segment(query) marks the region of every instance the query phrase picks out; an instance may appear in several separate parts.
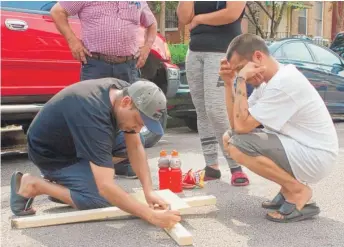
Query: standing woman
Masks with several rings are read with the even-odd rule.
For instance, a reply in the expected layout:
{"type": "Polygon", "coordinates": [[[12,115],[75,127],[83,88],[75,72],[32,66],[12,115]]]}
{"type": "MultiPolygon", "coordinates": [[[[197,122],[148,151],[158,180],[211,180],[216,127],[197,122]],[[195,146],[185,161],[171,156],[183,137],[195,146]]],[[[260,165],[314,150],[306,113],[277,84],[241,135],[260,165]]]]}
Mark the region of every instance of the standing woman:
{"type": "Polygon", "coordinates": [[[224,152],[222,140],[222,136],[230,127],[226,109],[223,84],[219,76],[220,60],[225,57],[226,51],[230,43],[234,38],[242,33],[241,26],[241,22],[244,12],[246,2],[216,1],[180,1],[177,10],[177,14],[180,22],[185,25],[190,24],[190,40],[189,47],[186,59],[186,74],[192,99],[196,109],[198,130],[206,165],[205,169],[205,180],[219,179],[221,175],[218,162],[218,144],[219,144],[231,170],[232,177],[231,180],[232,185],[239,186],[244,186],[249,184],[249,180],[239,165],[224,152]]]}

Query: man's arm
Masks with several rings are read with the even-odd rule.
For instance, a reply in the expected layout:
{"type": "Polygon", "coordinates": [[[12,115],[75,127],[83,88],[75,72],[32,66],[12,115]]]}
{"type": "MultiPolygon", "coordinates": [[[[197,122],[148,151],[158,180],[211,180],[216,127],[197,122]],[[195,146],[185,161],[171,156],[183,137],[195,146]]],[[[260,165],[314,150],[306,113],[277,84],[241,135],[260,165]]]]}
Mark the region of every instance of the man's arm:
{"type": "Polygon", "coordinates": [[[145,1],[144,1],[140,4],[142,4],[142,10],[140,18],[140,24],[146,28],[144,43],[145,44],[141,47],[140,47],[138,60],[137,63],[137,68],[142,68],[146,62],[152,46],[156,38],[157,32],[157,23],[154,15],[145,1]]]}
{"type": "Polygon", "coordinates": [[[235,21],[239,18],[243,11],[246,5],[246,1],[236,1],[238,2],[227,1],[226,4],[226,8],[213,12],[210,13],[197,15],[195,18],[197,18],[196,23],[197,25],[202,24],[210,25],[215,26],[227,24],[231,23],[235,21]]]}
{"type": "Polygon", "coordinates": [[[235,91],[233,83],[232,85],[226,85],[226,82],[225,84],[225,97],[227,113],[229,120],[231,128],[232,129],[234,129],[234,119],[233,110],[235,97],[234,94],[235,91]]]}
{"type": "Polygon", "coordinates": [[[177,12],[178,19],[182,24],[186,25],[189,24],[192,20],[194,16],[194,1],[181,1],[178,3],[177,12]]]}
{"type": "Polygon", "coordinates": [[[84,2],[64,2],[62,3],[56,3],[51,10],[51,16],[55,23],[56,27],[59,31],[65,38],[70,48],[74,58],[81,62],[85,64],[87,63],[86,54],[91,57],[92,56],[89,51],[85,48],[83,44],[76,36],[70,26],[68,20],[68,16],[74,15],[78,13],[83,6],[84,2]]]}
{"type": "Polygon", "coordinates": [[[52,8],[50,12],[52,17],[59,32],[64,36],[68,43],[71,40],[76,38],[75,34],[74,33],[69,24],[68,19],[69,14],[68,13],[60,4],[61,3],[56,3],[52,8]]]}
{"type": "Polygon", "coordinates": [[[156,22],[152,22],[154,23],[150,25],[147,29],[145,40],[144,46],[146,46],[150,48],[151,48],[156,38],[157,32],[157,26],[156,22]]]}
{"type": "Polygon", "coordinates": [[[137,175],[142,185],[145,194],[151,192],[152,190],[152,183],[150,171],[147,160],[146,154],[143,146],[141,142],[139,134],[124,134],[125,140],[126,145],[130,163],[131,163],[133,169],[137,175]]]}
{"type": "Polygon", "coordinates": [[[247,97],[246,82],[245,78],[241,77],[238,77],[236,88],[235,98],[233,111],[234,119],[234,130],[236,133],[240,133],[242,134],[251,132],[251,131],[256,128],[261,124],[251,116],[248,110],[248,102],[247,97]]]}

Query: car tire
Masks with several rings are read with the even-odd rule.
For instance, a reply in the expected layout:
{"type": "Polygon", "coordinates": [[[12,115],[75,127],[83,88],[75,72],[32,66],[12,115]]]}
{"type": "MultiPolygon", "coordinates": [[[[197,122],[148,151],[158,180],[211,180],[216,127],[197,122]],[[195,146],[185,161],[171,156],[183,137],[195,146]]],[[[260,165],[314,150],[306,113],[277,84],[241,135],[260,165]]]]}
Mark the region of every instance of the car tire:
{"type": "MultiPolygon", "coordinates": [[[[145,127],[143,128],[142,129],[140,133],[143,135],[145,142],[145,148],[150,148],[154,146],[162,137],[161,135],[158,135],[151,132],[145,127]]],[[[160,120],[160,124],[161,123],[164,130],[166,130],[167,120],[167,114],[168,113],[164,112],[160,120]]]]}
{"type": "Polygon", "coordinates": [[[186,126],[193,131],[198,132],[197,119],[195,118],[187,118],[185,119],[184,119],[186,126]]]}

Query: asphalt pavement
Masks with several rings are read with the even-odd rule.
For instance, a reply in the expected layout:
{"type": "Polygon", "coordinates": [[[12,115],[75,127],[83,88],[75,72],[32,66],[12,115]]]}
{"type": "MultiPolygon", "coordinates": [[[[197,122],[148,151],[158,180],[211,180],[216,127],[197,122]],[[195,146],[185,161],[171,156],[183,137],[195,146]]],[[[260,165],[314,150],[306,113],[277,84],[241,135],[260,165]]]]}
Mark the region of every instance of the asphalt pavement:
{"type": "MultiPolygon", "coordinates": [[[[344,124],[340,123],[335,125],[339,134],[340,146],[340,155],[336,167],[329,177],[314,186],[314,199],[322,210],[321,214],[316,218],[296,223],[284,224],[274,223],[264,219],[267,210],[260,208],[262,201],[272,198],[278,191],[278,186],[246,170],[252,183],[247,187],[234,187],[230,185],[229,170],[221,154],[220,160],[222,175],[221,180],[208,182],[203,189],[184,191],[180,197],[187,197],[195,195],[213,195],[217,197],[217,205],[198,210],[197,215],[184,216],[182,224],[192,233],[194,240],[194,246],[219,247],[223,246],[278,247],[311,246],[309,247],[344,246],[344,124]]],[[[11,229],[10,224],[12,214],[9,208],[10,182],[10,177],[13,171],[17,170],[39,175],[38,171],[25,155],[2,157],[1,172],[1,245],[8,247],[48,246],[59,247],[85,246],[90,247],[124,246],[128,247],[141,246],[178,246],[163,230],[138,219],[112,220],[16,230],[11,229]]],[[[193,132],[186,128],[175,128],[168,130],[163,139],[154,147],[147,150],[154,186],[158,188],[157,160],[161,149],[171,150],[176,149],[180,154],[182,161],[182,168],[184,172],[191,168],[196,170],[204,168],[204,162],[197,133],[193,132]]],[[[72,210],[71,208],[49,201],[45,195],[35,198],[34,206],[38,215],[45,214],[53,214],[72,210]]],[[[117,179],[118,183],[128,192],[133,192],[140,187],[139,180],[117,179]]]]}

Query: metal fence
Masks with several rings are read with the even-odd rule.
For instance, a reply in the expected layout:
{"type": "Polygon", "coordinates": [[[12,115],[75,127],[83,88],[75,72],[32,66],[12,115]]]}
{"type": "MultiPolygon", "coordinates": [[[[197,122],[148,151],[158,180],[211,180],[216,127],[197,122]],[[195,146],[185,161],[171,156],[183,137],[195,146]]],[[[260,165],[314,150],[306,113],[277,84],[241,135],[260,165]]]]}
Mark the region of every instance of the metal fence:
{"type": "Polygon", "coordinates": [[[177,18],[176,10],[174,9],[167,9],[166,7],[165,18],[165,28],[178,28],[178,16],[177,18]]]}

